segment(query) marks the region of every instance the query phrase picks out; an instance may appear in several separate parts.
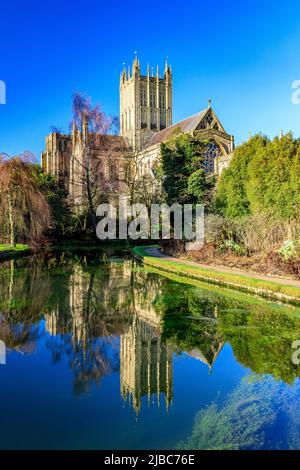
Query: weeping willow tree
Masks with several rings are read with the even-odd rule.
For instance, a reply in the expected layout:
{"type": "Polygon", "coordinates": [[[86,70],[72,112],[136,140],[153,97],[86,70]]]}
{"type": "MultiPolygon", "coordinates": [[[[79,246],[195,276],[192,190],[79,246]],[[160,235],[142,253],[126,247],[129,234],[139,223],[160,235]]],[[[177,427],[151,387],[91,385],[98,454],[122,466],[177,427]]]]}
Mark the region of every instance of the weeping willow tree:
{"type": "Polygon", "coordinates": [[[2,231],[1,236],[2,241],[8,241],[13,247],[18,242],[23,242],[36,243],[41,239],[43,232],[51,223],[51,213],[50,208],[45,196],[41,191],[34,176],[34,168],[32,155],[28,153],[24,153],[11,158],[5,154],[0,155],[0,215],[2,231]]]}

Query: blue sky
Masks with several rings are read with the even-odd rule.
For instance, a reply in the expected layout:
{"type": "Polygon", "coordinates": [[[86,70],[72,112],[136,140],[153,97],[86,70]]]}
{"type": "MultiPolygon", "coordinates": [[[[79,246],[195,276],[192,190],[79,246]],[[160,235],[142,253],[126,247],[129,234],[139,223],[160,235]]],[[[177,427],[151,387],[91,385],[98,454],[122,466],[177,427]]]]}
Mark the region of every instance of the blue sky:
{"type": "Polygon", "coordinates": [[[300,138],[300,105],[291,104],[291,82],[300,78],[300,21],[298,1],[258,0],[191,1],[165,0],[161,2],[81,0],[25,0],[0,1],[0,79],[7,83],[7,105],[0,105],[0,151],[14,154],[28,149],[38,156],[44,145],[44,138],[52,126],[67,129],[71,116],[71,98],[75,91],[85,92],[108,113],[117,115],[119,111],[119,76],[123,62],[130,64],[136,50],[145,71],[147,63],[163,66],[166,55],[173,67],[174,78],[173,101],[173,117],[175,122],[204,108],[211,97],[214,108],[228,132],[234,134],[237,143],[246,139],[249,133],[262,132],[272,137],[281,131],[291,130],[300,138]]]}

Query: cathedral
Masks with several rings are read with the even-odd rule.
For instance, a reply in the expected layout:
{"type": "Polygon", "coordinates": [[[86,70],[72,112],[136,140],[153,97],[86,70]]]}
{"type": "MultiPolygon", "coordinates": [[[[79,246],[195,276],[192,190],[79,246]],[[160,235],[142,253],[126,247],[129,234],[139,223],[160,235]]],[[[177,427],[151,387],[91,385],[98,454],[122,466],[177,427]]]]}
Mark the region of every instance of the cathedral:
{"type": "Polygon", "coordinates": [[[92,141],[92,146],[86,144],[89,140],[88,122],[83,118],[81,129],[77,128],[74,121],[71,134],[62,134],[58,132],[53,132],[46,137],[46,147],[41,156],[41,160],[44,171],[53,174],[67,189],[74,202],[79,201],[81,197],[80,176],[83,167],[80,163],[85,157],[87,150],[92,156],[93,160],[98,163],[94,166],[94,171],[98,171],[104,181],[122,181],[124,170],[124,155],[129,152],[133,153],[137,156],[138,164],[138,174],[142,177],[147,174],[154,177],[153,168],[160,156],[160,145],[172,137],[173,133],[178,130],[184,133],[189,133],[209,142],[204,160],[205,170],[207,174],[219,176],[224,168],[228,166],[234,147],[234,137],[228,134],[213,110],[209,100],[207,107],[196,114],[174,124],[172,120],[173,108],[173,77],[172,70],[167,61],[162,76],[157,66],[156,72],[148,66],[146,75],[142,75],[139,61],[136,57],[131,68],[123,70],[120,77],[120,135],[98,135],[92,141]]]}

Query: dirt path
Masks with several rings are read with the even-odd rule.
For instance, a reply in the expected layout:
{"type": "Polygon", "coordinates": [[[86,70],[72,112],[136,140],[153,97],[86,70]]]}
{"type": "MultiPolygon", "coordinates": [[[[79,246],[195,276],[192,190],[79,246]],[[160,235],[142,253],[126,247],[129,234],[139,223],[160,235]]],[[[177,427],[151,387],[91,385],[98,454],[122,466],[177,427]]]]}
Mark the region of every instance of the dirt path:
{"type": "Polygon", "coordinates": [[[161,258],[167,261],[171,261],[178,262],[185,265],[190,266],[198,267],[208,269],[211,271],[222,272],[226,273],[242,275],[242,276],[249,277],[266,281],[270,281],[275,283],[279,283],[283,285],[287,285],[296,287],[300,287],[300,281],[292,279],[289,279],[277,276],[273,276],[261,275],[242,270],[220,266],[211,266],[206,264],[202,264],[195,262],[186,260],[165,255],[157,248],[148,248],[144,251],[149,255],[157,258],[161,258]]]}

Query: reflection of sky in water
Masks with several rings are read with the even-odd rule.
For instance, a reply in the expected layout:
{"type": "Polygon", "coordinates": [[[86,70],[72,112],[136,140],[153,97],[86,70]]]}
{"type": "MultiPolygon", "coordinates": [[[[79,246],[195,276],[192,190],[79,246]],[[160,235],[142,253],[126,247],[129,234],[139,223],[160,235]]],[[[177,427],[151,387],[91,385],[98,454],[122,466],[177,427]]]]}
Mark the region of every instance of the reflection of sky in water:
{"type": "Polygon", "coordinates": [[[59,260],[51,258],[43,264],[32,261],[3,264],[0,273],[0,338],[5,342],[7,350],[6,365],[0,368],[0,401],[2,405],[0,439],[0,448],[173,448],[178,445],[193,448],[298,448],[300,425],[299,375],[300,369],[291,363],[291,343],[298,337],[300,318],[296,309],[275,305],[240,294],[211,287],[201,288],[177,283],[139,268],[130,262],[96,265],[94,256],[93,266],[86,260],[66,256],[59,260]]]}

